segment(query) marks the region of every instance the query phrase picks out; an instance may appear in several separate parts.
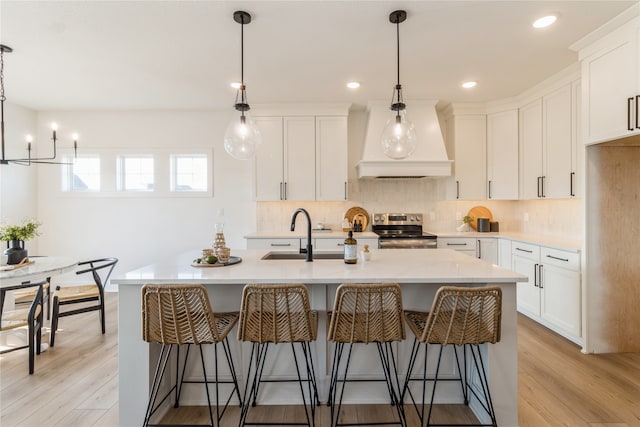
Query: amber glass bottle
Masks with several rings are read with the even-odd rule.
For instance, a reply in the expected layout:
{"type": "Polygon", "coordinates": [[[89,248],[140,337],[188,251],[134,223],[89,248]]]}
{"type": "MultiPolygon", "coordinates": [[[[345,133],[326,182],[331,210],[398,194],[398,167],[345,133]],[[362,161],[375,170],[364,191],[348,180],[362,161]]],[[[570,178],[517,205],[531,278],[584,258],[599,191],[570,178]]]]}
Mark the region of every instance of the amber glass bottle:
{"type": "Polygon", "coordinates": [[[353,238],[353,232],[349,230],[348,234],[348,238],[344,242],[344,262],[348,264],[357,264],[357,240],[353,238]]]}

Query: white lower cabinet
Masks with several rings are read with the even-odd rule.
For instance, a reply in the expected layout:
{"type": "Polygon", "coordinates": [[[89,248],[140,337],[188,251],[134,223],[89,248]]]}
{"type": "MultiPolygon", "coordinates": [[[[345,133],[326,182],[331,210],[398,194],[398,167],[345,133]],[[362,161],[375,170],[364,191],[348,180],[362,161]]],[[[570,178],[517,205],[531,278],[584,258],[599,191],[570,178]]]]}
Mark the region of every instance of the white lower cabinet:
{"type": "MultiPolygon", "coordinates": [[[[342,251],[344,248],[344,239],[340,238],[314,238],[314,250],[323,251],[342,251]]],[[[378,238],[358,238],[357,233],[353,236],[357,240],[358,248],[364,248],[365,243],[367,246],[368,244],[370,249],[378,248],[378,238]]]]}
{"type": "Polygon", "coordinates": [[[493,238],[455,237],[446,237],[444,238],[438,238],[438,248],[452,249],[461,252],[470,256],[484,260],[492,264],[498,264],[498,246],[497,239],[493,238]]]}
{"type": "MultiPolygon", "coordinates": [[[[299,251],[301,244],[301,238],[271,238],[267,239],[261,238],[247,238],[247,249],[264,249],[274,251],[299,251]]],[[[306,239],[305,244],[306,246],[306,239]]]]}
{"type": "Polygon", "coordinates": [[[571,252],[515,241],[512,244],[512,270],[528,276],[530,280],[517,284],[517,303],[518,311],[546,326],[574,342],[582,345],[581,283],[579,253],[571,252]]]}

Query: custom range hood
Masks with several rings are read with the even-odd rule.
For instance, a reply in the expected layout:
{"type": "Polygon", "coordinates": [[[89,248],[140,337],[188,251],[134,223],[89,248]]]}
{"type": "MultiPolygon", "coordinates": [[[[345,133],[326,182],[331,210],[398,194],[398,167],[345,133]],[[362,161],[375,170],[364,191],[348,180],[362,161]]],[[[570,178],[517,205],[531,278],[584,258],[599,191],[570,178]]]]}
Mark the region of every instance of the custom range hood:
{"type": "Polygon", "coordinates": [[[357,166],[358,178],[415,178],[451,176],[451,162],[448,158],[435,107],[438,100],[407,101],[407,109],[410,119],[414,124],[418,142],[415,151],[405,159],[397,160],[390,159],[384,155],[381,145],[381,133],[386,123],[392,116],[388,102],[382,101],[368,103],[368,121],[362,157],[357,166]]]}

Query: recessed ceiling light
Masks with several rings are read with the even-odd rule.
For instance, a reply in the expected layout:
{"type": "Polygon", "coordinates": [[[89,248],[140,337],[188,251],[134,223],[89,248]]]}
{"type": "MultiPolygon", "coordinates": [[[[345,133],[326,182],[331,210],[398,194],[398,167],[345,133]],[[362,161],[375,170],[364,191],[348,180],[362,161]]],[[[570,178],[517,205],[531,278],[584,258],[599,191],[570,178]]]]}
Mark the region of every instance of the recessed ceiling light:
{"type": "Polygon", "coordinates": [[[349,82],[345,85],[350,89],[358,89],[360,87],[360,83],[356,81],[351,81],[353,82],[349,82]]]}
{"type": "Polygon", "coordinates": [[[538,19],[533,23],[533,27],[536,28],[543,28],[552,25],[557,20],[557,16],[553,15],[549,15],[538,19]]]}
{"type": "Polygon", "coordinates": [[[469,89],[474,87],[478,84],[477,83],[476,81],[466,81],[468,82],[464,82],[461,86],[466,89],[469,89]]]}
{"type": "Polygon", "coordinates": [[[229,85],[234,89],[239,89],[241,85],[241,83],[239,82],[233,82],[229,85]]]}

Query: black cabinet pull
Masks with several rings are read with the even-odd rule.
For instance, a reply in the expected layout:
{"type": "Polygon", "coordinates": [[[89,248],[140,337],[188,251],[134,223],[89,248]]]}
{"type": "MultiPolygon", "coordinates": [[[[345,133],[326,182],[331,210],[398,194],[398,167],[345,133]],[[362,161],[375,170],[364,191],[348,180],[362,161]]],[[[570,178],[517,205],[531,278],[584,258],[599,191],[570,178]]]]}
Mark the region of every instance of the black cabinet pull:
{"type": "Polygon", "coordinates": [[[557,257],[550,255],[546,255],[546,257],[553,259],[562,261],[567,262],[570,260],[566,258],[564,258],[557,257]]]}
{"type": "Polygon", "coordinates": [[[574,182],[575,172],[571,172],[570,175],[570,196],[574,197],[575,196],[574,187],[574,182]]]}
{"type": "Polygon", "coordinates": [[[287,200],[287,182],[284,182],[284,200],[287,200]]]}
{"type": "Polygon", "coordinates": [[[460,189],[459,181],[457,179],[456,181],[456,199],[459,199],[460,195],[459,189],[460,189]]]}
{"type": "Polygon", "coordinates": [[[532,250],[528,250],[516,247],[516,250],[528,253],[532,253],[533,252],[532,250]]]}
{"type": "Polygon", "coordinates": [[[543,269],[543,265],[541,264],[537,266],[539,270],[538,275],[538,287],[541,289],[543,289],[542,277],[543,269]]]}
{"type": "Polygon", "coordinates": [[[489,199],[492,198],[491,191],[491,186],[492,182],[490,179],[488,182],[488,197],[489,199]]]}
{"type": "Polygon", "coordinates": [[[639,103],[640,95],[636,95],[635,100],[635,115],[636,129],[640,129],[639,116],[638,110],[639,108],[639,103]]]}
{"type": "Polygon", "coordinates": [[[535,264],[534,269],[534,286],[537,287],[538,287],[538,275],[537,277],[538,269],[538,265],[540,264],[535,264]]]}
{"type": "Polygon", "coordinates": [[[348,200],[347,191],[347,183],[345,180],[344,187],[344,199],[347,200],[348,200]]]}
{"type": "Polygon", "coordinates": [[[540,180],[541,182],[541,177],[537,177],[537,197],[541,197],[541,193],[540,189],[541,187],[540,180]]]}
{"type": "Polygon", "coordinates": [[[481,249],[481,241],[479,240],[477,240],[477,251],[478,253],[477,258],[481,259],[482,258],[481,249]]]}
{"type": "Polygon", "coordinates": [[[541,184],[542,182],[541,189],[541,197],[546,197],[544,188],[544,184],[546,177],[547,176],[542,176],[541,179],[541,184]]]}
{"type": "Polygon", "coordinates": [[[631,112],[633,97],[631,97],[627,99],[627,126],[629,131],[633,131],[634,129],[631,122],[631,112]]]}
{"type": "Polygon", "coordinates": [[[280,182],[280,200],[284,200],[283,195],[283,182],[280,182]]]}
{"type": "Polygon", "coordinates": [[[467,243],[447,243],[447,246],[467,246],[467,243]]]}

